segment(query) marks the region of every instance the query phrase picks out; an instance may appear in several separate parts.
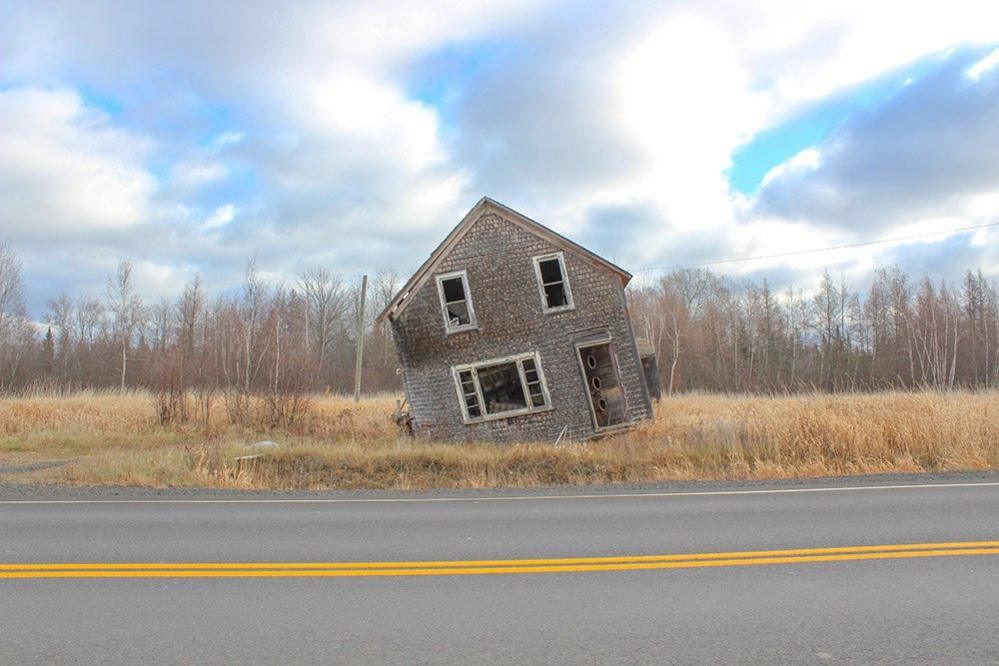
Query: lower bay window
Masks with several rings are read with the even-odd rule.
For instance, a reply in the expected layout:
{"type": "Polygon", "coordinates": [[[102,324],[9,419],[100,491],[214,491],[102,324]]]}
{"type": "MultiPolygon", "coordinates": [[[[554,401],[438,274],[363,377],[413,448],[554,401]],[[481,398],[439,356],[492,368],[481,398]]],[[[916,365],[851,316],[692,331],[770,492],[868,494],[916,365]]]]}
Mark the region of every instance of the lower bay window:
{"type": "Polygon", "coordinates": [[[538,354],[532,352],[515,356],[456,366],[453,371],[464,419],[466,423],[509,417],[549,409],[550,398],[538,354]]]}

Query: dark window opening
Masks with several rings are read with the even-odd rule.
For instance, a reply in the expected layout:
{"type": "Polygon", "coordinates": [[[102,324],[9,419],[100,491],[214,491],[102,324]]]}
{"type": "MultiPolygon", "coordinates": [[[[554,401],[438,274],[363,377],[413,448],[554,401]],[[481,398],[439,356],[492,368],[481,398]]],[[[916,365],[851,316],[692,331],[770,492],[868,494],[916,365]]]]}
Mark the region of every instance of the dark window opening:
{"type": "Polygon", "coordinates": [[[467,367],[456,372],[456,378],[466,417],[470,421],[509,414],[514,415],[546,408],[549,400],[542,372],[535,354],[525,354],[507,361],[485,363],[476,367],[467,367]]]}
{"type": "Polygon", "coordinates": [[[468,298],[466,286],[463,276],[460,275],[446,278],[440,281],[444,310],[448,329],[454,329],[474,325],[473,319],[474,315],[468,298]]]}
{"type": "Polygon", "coordinates": [[[552,258],[539,261],[539,266],[543,283],[547,284],[555,282],[561,282],[563,279],[560,263],[557,258],[552,258]]]}
{"type": "Polygon", "coordinates": [[[465,300],[465,292],[462,277],[455,277],[442,280],[442,284],[446,302],[462,301],[465,300]]]}
{"type": "Polygon", "coordinates": [[[511,362],[476,369],[478,376],[487,414],[495,414],[523,409],[528,407],[516,362],[511,362]]]}
{"type": "Polygon", "coordinates": [[[570,307],[572,303],[571,296],[566,280],[563,263],[560,255],[538,260],[537,264],[538,270],[538,277],[540,281],[545,303],[545,308],[549,310],[570,307]]]}
{"type": "Polygon", "coordinates": [[[459,373],[459,379],[466,408],[469,417],[476,418],[482,415],[477,392],[475,386],[473,376],[471,371],[463,371],[459,373]]]}
{"type": "Polygon", "coordinates": [[[552,308],[563,307],[569,304],[563,283],[544,285],[547,307],[552,308]]]}
{"type": "Polygon", "coordinates": [[[533,407],[541,407],[545,405],[545,399],[540,377],[533,359],[525,359],[522,363],[525,378],[533,407]]]}
{"type": "Polygon", "coordinates": [[[457,302],[447,303],[446,309],[450,326],[454,327],[468,325],[471,321],[469,312],[467,302],[457,302]]]}

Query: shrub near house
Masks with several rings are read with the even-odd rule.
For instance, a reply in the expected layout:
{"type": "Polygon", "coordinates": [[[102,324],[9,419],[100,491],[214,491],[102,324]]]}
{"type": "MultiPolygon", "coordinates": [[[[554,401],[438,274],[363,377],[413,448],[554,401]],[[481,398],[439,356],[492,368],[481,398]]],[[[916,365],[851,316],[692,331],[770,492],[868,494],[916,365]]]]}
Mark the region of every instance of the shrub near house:
{"type": "Polygon", "coordinates": [[[379,321],[390,320],[399,355],[414,433],[435,439],[512,441],[555,439],[564,429],[569,437],[580,439],[623,428],[652,417],[652,409],[623,293],[631,275],[619,267],[536,222],[488,198],[482,198],[462,220],[379,315],[379,321]]]}

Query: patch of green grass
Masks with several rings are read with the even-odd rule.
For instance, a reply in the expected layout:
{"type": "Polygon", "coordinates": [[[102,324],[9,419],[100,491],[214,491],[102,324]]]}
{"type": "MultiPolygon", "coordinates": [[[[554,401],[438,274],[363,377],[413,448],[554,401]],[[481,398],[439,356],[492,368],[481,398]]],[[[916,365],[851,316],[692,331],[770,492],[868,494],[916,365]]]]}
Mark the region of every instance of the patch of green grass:
{"type": "Polygon", "coordinates": [[[0,438],[0,451],[11,452],[35,452],[56,456],[71,456],[88,454],[113,449],[146,449],[180,445],[198,439],[188,434],[164,429],[145,432],[100,432],[67,428],[28,431],[0,438]]]}
{"type": "Polygon", "coordinates": [[[0,437],[0,451],[5,452],[26,452],[31,451],[31,449],[21,436],[10,436],[6,437],[0,437]]]}

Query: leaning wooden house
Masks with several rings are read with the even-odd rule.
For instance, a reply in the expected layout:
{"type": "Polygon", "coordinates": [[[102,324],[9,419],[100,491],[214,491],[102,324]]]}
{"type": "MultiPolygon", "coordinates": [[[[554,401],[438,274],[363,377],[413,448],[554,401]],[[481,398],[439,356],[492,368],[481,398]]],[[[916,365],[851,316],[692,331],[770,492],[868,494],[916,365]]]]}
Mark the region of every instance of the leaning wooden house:
{"type": "Polygon", "coordinates": [[[389,320],[397,347],[411,426],[416,435],[445,440],[554,440],[562,434],[578,440],[625,428],[652,416],[652,407],[628,313],[624,290],[632,276],[628,272],[548,228],[487,197],[477,203],[390,302],[377,320],[389,320]]]}

